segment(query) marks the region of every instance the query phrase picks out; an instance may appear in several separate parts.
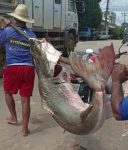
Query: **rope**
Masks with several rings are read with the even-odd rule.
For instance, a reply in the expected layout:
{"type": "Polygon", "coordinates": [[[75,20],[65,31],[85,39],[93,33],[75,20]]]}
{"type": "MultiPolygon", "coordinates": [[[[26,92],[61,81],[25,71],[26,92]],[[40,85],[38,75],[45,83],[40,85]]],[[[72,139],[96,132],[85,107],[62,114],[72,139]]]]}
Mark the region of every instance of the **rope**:
{"type": "Polygon", "coordinates": [[[26,34],[22,31],[18,29],[15,25],[11,24],[8,24],[20,34],[28,40],[31,39],[26,35],[28,34],[26,34]]]}

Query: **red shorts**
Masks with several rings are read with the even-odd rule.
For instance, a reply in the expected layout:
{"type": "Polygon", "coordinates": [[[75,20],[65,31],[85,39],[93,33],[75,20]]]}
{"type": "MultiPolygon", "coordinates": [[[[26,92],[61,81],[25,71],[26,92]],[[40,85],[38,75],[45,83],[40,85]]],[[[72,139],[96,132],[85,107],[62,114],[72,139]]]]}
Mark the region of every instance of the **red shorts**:
{"type": "Polygon", "coordinates": [[[34,67],[30,66],[26,66],[24,65],[20,66],[14,65],[16,66],[8,66],[4,69],[3,76],[3,84],[5,92],[12,94],[17,94],[19,90],[19,94],[24,97],[28,97],[32,96],[33,89],[34,85],[34,81],[35,75],[34,67]]]}

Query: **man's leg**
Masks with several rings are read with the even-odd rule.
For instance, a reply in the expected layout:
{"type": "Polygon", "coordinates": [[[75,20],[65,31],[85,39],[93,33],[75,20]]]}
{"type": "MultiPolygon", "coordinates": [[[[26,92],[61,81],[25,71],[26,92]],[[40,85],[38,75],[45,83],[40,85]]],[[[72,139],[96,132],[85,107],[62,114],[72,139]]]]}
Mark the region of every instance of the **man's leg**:
{"type": "MultiPolygon", "coordinates": [[[[21,74],[18,71],[18,70],[17,66],[7,66],[9,67],[5,67],[3,76],[3,86],[5,93],[5,97],[6,103],[10,112],[11,116],[8,118],[7,119],[8,123],[13,123],[11,124],[17,123],[17,117],[15,108],[15,104],[13,96],[13,94],[17,94],[18,90],[21,80],[19,75],[21,74]]],[[[19,69],[20,71],[22,70],[20,69],[19,69]]]]}
{"type": "Polygon", "coordinates": [[[10,123],[15,124],[13,123],[17,123],[17,117],[15,108],[15,104],[14,100],[13,95],[5,92],[5,97],[6,103],[10,112],[11,115],[8,119],[7,117],[7,122],[10,123]]]}
{"type": "Polygon", "coordinates": [[[34,68],[30,66],[23,66],[22,71],[23,69],[23,83],[22,81],[19,91],[20,89],[19,94],[21,95],[22,109],[23,124],[22,127],[22,134],[23,136],[27,136],[29,133],[28,126],[30,115],[31,110],[30,107],[30,96],[32,96],[33,89],[34,85],[34,81],[35,73],[34,68]]]}
{"type": "Polygon", "coordinates": [[[29,133],[28,125],[30,116],[31,109],[30,108],[30,97],[21,97],[22,107],[22,116],[23,120],[22,129],[22,134],[23,136],[27,136],[29,133]]]}

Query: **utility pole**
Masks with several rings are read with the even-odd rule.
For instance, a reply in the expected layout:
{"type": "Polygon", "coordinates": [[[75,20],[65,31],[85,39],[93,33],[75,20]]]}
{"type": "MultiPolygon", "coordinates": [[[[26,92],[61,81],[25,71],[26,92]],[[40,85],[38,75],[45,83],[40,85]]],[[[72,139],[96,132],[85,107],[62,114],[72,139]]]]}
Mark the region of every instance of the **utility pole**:
{"type": "Polygon", "coordinates": [[[122,13],[121,13],[124,19],[124,25],[123,23],[124,33],[124,38],[125,36],[125,32],[126,32],[128,28],[126,24],[126,19],[125,19],[128,13],[124,12],[122,13]]]}
{"type": "Polygon", "coordinates": [[[108,23],[107,22],[108,16],[109,4],[110,0],[107,0],[106,10],[105,17],[105,29],[107,36],[108,34],[108,23]]]}
{"type": "Polygon", "coordinates": [[[125,22],[125,17],[126,17],[128,13],[124,12],[125,13],[120,13],[123,15],[124,19],[124,25],[126,21],[125,22]]]}

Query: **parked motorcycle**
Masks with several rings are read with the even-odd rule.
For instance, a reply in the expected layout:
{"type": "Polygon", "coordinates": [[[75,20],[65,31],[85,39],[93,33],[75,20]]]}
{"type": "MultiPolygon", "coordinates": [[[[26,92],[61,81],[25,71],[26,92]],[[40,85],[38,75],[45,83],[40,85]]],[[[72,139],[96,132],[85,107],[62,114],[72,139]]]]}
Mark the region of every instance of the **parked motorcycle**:
{"type": "MultiPolygon", "coordinates": [[[[83,82],[83,79],[79,77],[76,73],[72,73],[70,74],[71,82],[73,85],[74,90],[77,91],[79,95],[83,101],[83,102],[88,103],[90,103],[90,101],[92,97],[93,91],[88,85],[84,80],[83,82]]],[[[89,63],[93,63],[95,61],[96,53],[93,53],[95,52],[91,49],[87,49],[83,52],[79,53],[80,56],[81,54],[82,59],[87,60],[88,60],[89,63]]]]}

